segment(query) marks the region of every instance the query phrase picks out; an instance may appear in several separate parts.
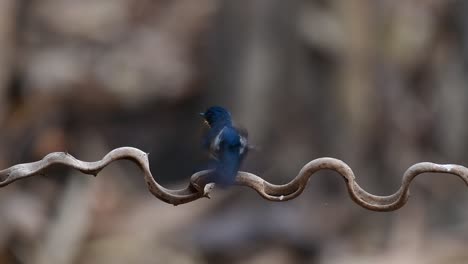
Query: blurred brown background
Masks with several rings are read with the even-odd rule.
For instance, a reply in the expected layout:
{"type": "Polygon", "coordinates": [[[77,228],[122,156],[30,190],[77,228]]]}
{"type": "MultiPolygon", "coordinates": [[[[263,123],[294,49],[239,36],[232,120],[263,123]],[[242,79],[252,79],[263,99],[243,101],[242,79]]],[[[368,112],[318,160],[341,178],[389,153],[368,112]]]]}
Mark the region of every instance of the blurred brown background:
{"type": "MultiPolygon", "coordinates": [[[[281,183],[293,178],[305,163],[317,157],[330,156],[344,160],[353,168],[362,187],[375,194],[386,195],[398,189],[403,171],[414,163],[422,161],[468,165],[466,144],[468,103],[467,75],[468,61],[468,1],[442,0],[87,0],[0,0],[0,165],[4,168],[19,163],[34,161],[53,151],[67,151],[82,160],[96,160],[112,149],[121,146],[134,146],[150,153],[151,170],[158,181],[170,188],[185,186],[192,173],[203,168],[207,157],[199,147],[204,125],[197,114],[213,104],[229,107],[238,124],[248,129],[251,142],[259,148],[247,158],[244,169],[258,174],[271,182],[281,183]]],[[[468,263],[468,214],[466,188],[456,177],[444,175],[424,175],[413,183],[410,203],[398,212],[379,213],[363,210],[349,199],[342,181],[335,173],[323,172],[311,179],[305,193],[297,199],[286,203],[266,202],[250,189],[236,187],[215,192],[211,200],[205,199],[175,207],[153,197],[147,190],[139,170],[129,162],[119,161],[108,167],[95,178],[59,166],[51,169],[47,175],[16,182],[0,190],[0,263],[270,263],[468,263]]]]}

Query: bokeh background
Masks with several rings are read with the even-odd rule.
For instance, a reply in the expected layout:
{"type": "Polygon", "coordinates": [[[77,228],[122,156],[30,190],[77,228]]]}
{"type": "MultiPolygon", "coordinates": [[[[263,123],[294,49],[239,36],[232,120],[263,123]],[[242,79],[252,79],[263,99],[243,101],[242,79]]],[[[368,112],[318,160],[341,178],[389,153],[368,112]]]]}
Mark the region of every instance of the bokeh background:
{"type": "MultiPolygon", "coordinates": [[[[0,0],[0,164],[3,169],[14,164],[38,160],[52,151],[66,151],[83,160],[97,160],[113,148],[131,145],[150,153],[151,171],[160,183],[171,188],[186,186],[192,173],[204,168],[208,158],[199,145],[204,129],[198,113],[215,104],[230,108],[237,124],[248,129],[251,143],[257,147],[248,157],[243,169],[253,172],[274,183],[283,183],[293,178],[305,163],[317,157],[330,156],[344,160],[354,169],[359,184],[372,193],[386,195],[398,189],[403,171],[414,163],[422,161],[468,164],[467,124],[468,104],[468,0],[82,0],[0,0]]],[[[174,207],[155,198],[147,190],[141,172],[131,162],[119,161],[108,167],[95,178],[58,166],[50,169],[47,174],[14,183],[0,190],[0,263],[168,263],[326,263],[468,263],[468,197],[464,184],[454,176],[426,174],[413,183],[410,203],[395,213],[377,213],[362,209],[350,200],[341,179],[333,172],[321,172],[311,179],[305,193],[294,201],[274,203],[263,200],[253,190],[238,187],[215,191],[213,197],[174,207]]]]}

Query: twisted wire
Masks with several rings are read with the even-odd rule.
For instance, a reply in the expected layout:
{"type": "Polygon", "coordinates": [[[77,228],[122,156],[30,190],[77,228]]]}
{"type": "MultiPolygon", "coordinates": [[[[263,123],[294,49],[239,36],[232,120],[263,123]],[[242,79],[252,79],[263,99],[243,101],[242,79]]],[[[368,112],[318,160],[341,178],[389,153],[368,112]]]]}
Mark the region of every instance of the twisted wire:
{"type": "MultiPolygon", "coordinates": [[[[240,171],[236,178],[236,185],[249,187],[253,189],[262,197],[271,201],[286,201],[296,198],[304,191],[310,177],[320,170],[331,170],[337,172],[345,181],[350,198],[359,205],[367,209],[375,211],[394,211],[405,205],[408,200],[410,192],[410,185],[415,177],[424,173],[436,173],[451,174],[459,177],[468,185],[468,168],[454,164],[439,164],[428,162],[417,163],[408,168],[403,175],[401,186],[394,194],[386,196],[380,196],[369,193],[360,187],[356,182],[354,173],[348,165],[340,160],[326,157],[312,160],[303,167],[295,178],[288,183],[280,185],[273,184],[254,174],[240,171]]],[[[164,202],[176,205],[190,202],[203,197],[208,197],[214,185],[208,180],[212,170],[205,170],[193,174],[187,187],[179,190],[168,189],[157,183],[149,168],[148,154],[136,148],[128,147],[121,147],[111,151],[100,160],[93,162],[82,161],[65,152],[55,152],[49,154],[39,161],[28,163],[18,164],[0,171],[0,187],[3,187],[15,181],[37,175],[43,175],[46,169],[52,165],[61,164],[80,171],[85,174],[96,175],[109,164],[117,160],[125,159],[136,163],[143,173],[145,181],[150,192],[156,197],[164,202]]]]}

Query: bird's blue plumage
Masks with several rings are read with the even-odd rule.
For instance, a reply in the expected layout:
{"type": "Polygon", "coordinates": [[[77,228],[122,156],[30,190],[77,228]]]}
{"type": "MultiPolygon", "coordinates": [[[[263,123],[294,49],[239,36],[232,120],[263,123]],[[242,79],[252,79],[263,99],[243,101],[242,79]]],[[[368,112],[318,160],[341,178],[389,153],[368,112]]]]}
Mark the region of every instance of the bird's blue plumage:
{"type": "Polygon", "coordinates": [[[206,112],[202,113],[202,115],[210,128],[203,141],[203,147],[208,150],[215,163],[215,172],[213,181],[224,186],[232,185],[235,181],[235,178],[248,149],[246,136],[241,134],[232,124],[231,115],[226,109],[218,106],[210,107],[206,112]]]}

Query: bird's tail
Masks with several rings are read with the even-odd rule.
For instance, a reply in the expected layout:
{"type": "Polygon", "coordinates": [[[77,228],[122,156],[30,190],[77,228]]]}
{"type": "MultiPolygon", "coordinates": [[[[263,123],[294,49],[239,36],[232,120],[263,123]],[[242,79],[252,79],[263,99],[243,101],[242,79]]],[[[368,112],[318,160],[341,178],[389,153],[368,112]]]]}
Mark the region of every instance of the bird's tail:
{"type": "Polygon", "coordinates": [[[234,184],[236,176],[241,164],[241,157],[239,156],[239,152],[238,148],[226,148],[223,152],[220,158],[216,168],[216,182],[222,186],[229,186],[234,184]]]}

